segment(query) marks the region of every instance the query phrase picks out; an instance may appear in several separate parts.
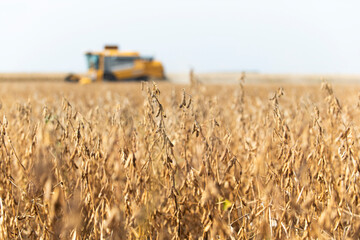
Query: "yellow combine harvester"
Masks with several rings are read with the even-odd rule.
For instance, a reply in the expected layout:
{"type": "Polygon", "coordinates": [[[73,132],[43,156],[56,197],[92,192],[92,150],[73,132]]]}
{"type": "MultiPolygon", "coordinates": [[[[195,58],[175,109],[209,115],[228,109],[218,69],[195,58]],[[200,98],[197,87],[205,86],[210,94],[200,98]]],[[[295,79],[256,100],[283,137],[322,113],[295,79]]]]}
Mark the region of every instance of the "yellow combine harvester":
{"type": "Polygon", "coordinates": [[[151,57],[143,57],[137,52],[131,52],[119,51],[117,46],[105,46],[104,50],[100,52],[87,52],[86,55],[88,66],[88,72],[83,76],[71,74],[65,78],[66,81],[83,83],[83,84],[100,81],[135,80],[148,80],[149,78],[156,79],[165,79],[164,69],[161,62],[155,60],[151,57]]]}

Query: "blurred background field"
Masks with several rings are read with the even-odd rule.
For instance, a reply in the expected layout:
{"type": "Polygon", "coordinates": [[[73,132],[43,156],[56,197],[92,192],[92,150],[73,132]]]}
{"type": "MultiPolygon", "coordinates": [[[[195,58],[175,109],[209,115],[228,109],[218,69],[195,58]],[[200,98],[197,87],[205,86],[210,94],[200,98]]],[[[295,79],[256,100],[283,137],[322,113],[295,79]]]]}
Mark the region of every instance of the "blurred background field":
{"type": "Polygon", "coordinates": [[[65,73],[0,73],[0,82],[63,82],[65,78],[68,75],[65,73]]]}
{"type": "MultiPolygon", "coordinates": [[[[320,83],[324,80],[335,83],[357,84],[360,83],[360,75],[354,74],[274,74],[252,73],[246,73],[246,82],[250,84],[272,83],[301,84],[316,84],[320,83]]],[[[5,82],[63,82],[68,73],[0,73],[0,83],[5,82]]],[[[237,84],[242,72],[211,72],[209,73],[195,73],[195,77],[201,82],[207,84],[237,84]]],[[[167,75],[169,82],[179,84],[189,84],[189,73],[168,73],[167,75]]]]}

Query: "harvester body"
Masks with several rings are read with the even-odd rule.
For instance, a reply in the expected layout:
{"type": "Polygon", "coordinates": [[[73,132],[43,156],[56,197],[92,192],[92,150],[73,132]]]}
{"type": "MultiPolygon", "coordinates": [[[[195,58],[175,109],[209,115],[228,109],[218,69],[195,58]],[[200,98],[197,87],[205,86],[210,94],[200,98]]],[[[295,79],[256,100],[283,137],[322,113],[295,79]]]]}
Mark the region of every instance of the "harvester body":
{"type": "Polygon", "coordinates": [[[162,63],[153,59],[152,57],[143,57],[137,52],[131,52],[119,51],[117,46],[105,46],[104,50],[100,52],[89,52],[85,53],[88,66],[88,72],[83,76],[71,74],[66,78],[67,81],[71,81],[83,83],[99,82],[104,80],[108,81],[129,80],[148,80],[149,78],[154,79],[165,79],[164,69],[162,63]]]}

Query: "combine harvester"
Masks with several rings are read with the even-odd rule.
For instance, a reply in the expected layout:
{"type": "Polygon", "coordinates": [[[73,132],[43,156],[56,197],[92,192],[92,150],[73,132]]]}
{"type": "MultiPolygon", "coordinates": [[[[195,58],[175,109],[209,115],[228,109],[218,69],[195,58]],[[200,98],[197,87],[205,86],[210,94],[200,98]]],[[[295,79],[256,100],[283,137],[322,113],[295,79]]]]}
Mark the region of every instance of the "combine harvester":
{"type": "Polygon", "coordinates": [[[131,52],[119,51],[117,46],[105,46],[104,50],[100,52],[86,52],[86,57],[88,65],[88,72],[84,75],[71,74],[66,77],[65,80],[71,82],[78,82],[84,84],[103,81],[126,81],[155,79],[160,80],[166,79],[163,66],[161,62],[155,60],[151,57],[143,57],[137,52],[131,52]]]}

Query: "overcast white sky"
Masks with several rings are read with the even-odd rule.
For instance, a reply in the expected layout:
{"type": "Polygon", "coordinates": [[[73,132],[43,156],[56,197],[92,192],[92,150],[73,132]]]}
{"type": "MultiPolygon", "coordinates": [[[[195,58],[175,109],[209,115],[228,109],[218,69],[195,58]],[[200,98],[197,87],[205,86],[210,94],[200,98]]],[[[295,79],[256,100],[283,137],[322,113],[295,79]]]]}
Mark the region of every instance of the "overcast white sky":
{"type": "Polygon", "coordinates": [[[163,62],[168,72],[179,72],[188,71],[191,66],[198,72],[221,71],[236,71],[251,70],[274,73],[360,73],[360,1],[308,0],[297,1],[281,0],[153,0],[101,1],[79,0],[0,0],[0,72],[82,72],[86,70],[85,60],[83,54],[86,50],[99,50],[107,43],[117,43],[125,50],[137,50],[146,55],[153,55],[163,62]]]}

